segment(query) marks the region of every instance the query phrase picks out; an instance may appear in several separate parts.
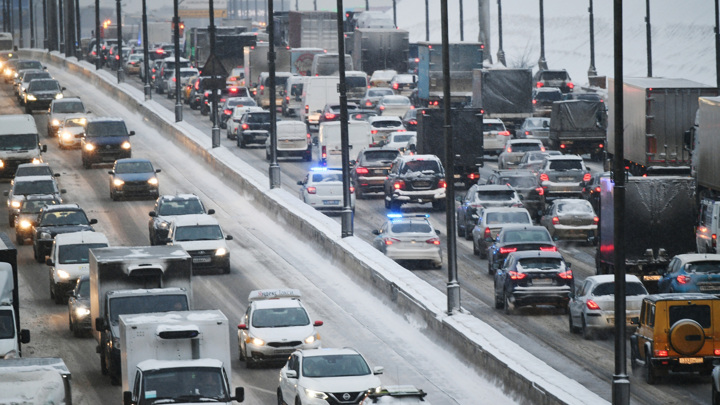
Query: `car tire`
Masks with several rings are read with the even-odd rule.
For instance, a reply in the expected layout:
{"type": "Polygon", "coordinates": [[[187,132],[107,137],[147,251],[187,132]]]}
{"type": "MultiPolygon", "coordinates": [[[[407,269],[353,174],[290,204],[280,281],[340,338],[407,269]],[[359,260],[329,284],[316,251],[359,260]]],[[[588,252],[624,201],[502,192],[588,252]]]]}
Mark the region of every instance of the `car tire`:
{"type": "Polygon", "coordinates": [[[73,334],[74,337],[79,338],[83,337],[84,335],[84,331],[73,324],[71,322],[71,330],[73,334]]]}
{"type": "Polygon", "coordinates": [[[230,274],[231,272],[231,268],[229,264],[228,265],[222,268],[222,273],[225,274],[230,274]]]}
{"type": "Polygon", "coordinates": [[[474,227],[474,225],[470,226],[466,221],[465,228],[465,235],[464,235],[466,240],[471,240],[473,239],[472,234],[472,230],[474,227]]]}
{"type": "Polygon", "coordinates": [[[247,145],[245,141],[242,136],[239,136],[237,142],[239,148],[246,148],[247,145]]]}
{"type": "Polygon", "coordinates": [[[283,399],[282,392],[280,388],[278,388],[277,391],[277,404],[280,405],[286,405],[286,404],[283,399]]]}
{"type": "Polygon", "coordinates": [[[306,162],[310,162],[312,159],[312,153],[306,153],[305,157],[304,155],[304,159],[306,162]]]}
{"type": "Polygon", "coordinates": [[[654,385],[657,381],[657,377],[655,369],[650,358],[649,353],[646,353],[645,362],[645,380],[648,385],[654,385]]]}
{"type": "Polygon", "coordinates": [[[43,263],[44,261],[44,256],[41,257],[40,254],[37,249],[34,249],[34,257],[37,263],[43,263]]]}
{"type": "Polygon", "coordinates": [[[362,200],[366,198],[366,197],[361,187],[357,187],[355,191],[356,195],[356,199],[362,200]]]}
{"type": "Polygon", "coordinates": [[[104,350],[102,350],[102,346],[101,345],[100,362],[101,374],[104,375],[108,375],[109,373],[109,371],[107,365],[105,361],[105,357],[104,350]]]}
{"type": "Polygon", "coordinates": [[[506,315],[511,316],[515,312],[515,308],[513,304],[510,301],[509,294],[505,293],[504,294],[503,300],[504,302],[504,311],[506,315]]]}
{"type": "Polygon", "coordinates": [[[8,218],[8,224],[10,227],[14,227],[14,217],[13,215],[9,215],[8,218]]]}
{"type": "Polygon", "coordinates": [[[271,156],[268,150],[266,148],[265,154],[265,158],[268,162],[269,161],[271,160],[271,156]]]}
{"type": "Polygon", "coordinates": [[[65,297],[57,291],[57,284],[55,284],[54,288],[53,288],[53,284],[51,282],[51,287],[55,290],[53,295],[55,304],[61,305],[59,304],[65,304],[65,297]]]}
{"type": "Polygon", "coordinates": [[[582,323],[581,329],[583,338],[586,340],[593,340],[594,336],[594,334],[592,330],[587,326],[586,321],[584,315],[581,319],[582,323]]]}
{"type": "Polygon", "coordinates": [[[473,243],[473,254],[477,256],[481,255],[480,254],[480,250],[474,240],[473,243]]]}
{"type": "Polygon", "coordinates": [[[390,210],[393,211],[400,211],[401,209],[402,204],[400,202],[396,201],[390,201],[390,210]]]}
{"type": "Polygon", "coordinates": [[[505,300],[503,296],[498,296],[496,292],[495,295],[495,308],[498,309],[504,309],[505,307],[505,300]]]}
{"type": "Polygon", "coordinates": [[[481,259],[487,260],[488,258],[487,250],[485,248],[481,249],[478,246],[479,251],[479,255],[481,259]]]}
{"type": "Polygon", "coordinates": [[[25,109],[25,113],[28,114],[32,114],[32,108],[26,104],[25,109]]]}
{"type": "Polygon", "coordinates": [[[575,334],[579,333],[581,329],[579,327],[575,326],[573,321],[572,314],[569,310],[568,312],[568,317],[569,331],[571,334],[575,334]]]}
{"type": "Polygon", "coordinates": [[[466,229],[461,228],[458,220],[457,225],[457,236],[460,237],[465,237],[467,236],[467,232],[466,229]]]}
{"type": "Polygon", "coordinates": [[[24,243],[24,238],[17,233],[16,234],[16,244],[20,246],[22,246],[24,243]]]}
{"type": "Polygon", "coordinates": [[[384,204],[386,209],[390,209],[391,207],[390,201],[389,201],[386,196],[386,198],[384,200],[384,204]]]}
{"type": "Polygon", "coordinates": [[[83,159],[82,161],[82,165],[84,169],[91,169],[92,165],[87,159],[83,159]]]}
{"type": "Polygon", "coordinates": [[[49,292],[50,298],[51,300],[55,300],[55,291],[53,287],[52,276],[50,276],[51,278],[49,284],[49,292]]]}

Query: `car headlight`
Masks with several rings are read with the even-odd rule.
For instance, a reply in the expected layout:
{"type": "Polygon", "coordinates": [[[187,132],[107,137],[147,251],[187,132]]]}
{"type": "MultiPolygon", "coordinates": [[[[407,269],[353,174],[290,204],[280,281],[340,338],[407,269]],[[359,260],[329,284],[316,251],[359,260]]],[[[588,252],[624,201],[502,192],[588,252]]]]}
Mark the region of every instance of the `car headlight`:
{"type": "Polygon", "coordinates": [[[47,232],[41,232],[40,235],[40,239],[52,239],[52,237],[51,233],[47,232]]]}
{"type": "Polygon", "coordinates": [[[158,185],[158,179],[155,177],[148,179],[148,183],[151,185],[156,186],[158,185]]]}
{"type": "Polygon", "coordinates": [[[121,148],[127,150],[131,148],[131,145],[129,141],[125,141],[121,144],[121,148]]]}
{"type": "Polygon", "coordinates": [[[265,344],[264,340],[257,338],[248,336],[246,339],[246,343],[251,344],[258,346],[264,346],[265,344]]]}
{"type": "Polygon", "coordinates": [[[328,397],[324,392],[312,390],[307,388],[304,389],[304,390],[307,397],[312,398],[324,400],[328,398],[328,397]]]}
{"type": "Polygon", "coordinates": [[[21,220],[19,224],[20,228],[25,229],[31,228],[32,224],[30,221],[26,220],[21,220]]]}
{"type": "Polygon", "coordinates": [[[53,119],[51,123],[52,126],[59,126],[60,124],[59,120],[55,119],[53,119]]]}
{"type": "Polygon", "coordinates": [[[4,161],[2,160],[0,160],[0,168],[4,168],[4,161]]]}
{"type": "Polygon", "coordinates": [[[42,159],[38,157],[36,157],[32,159],[31,163],[34,164],[38,164],[42,163],[42,159]]]}
{"type": "Polygon", "coordinates": [[[86,143],[88,144],[85,144],[85,150],[89,151],[93,151],[95,149],[95,145],[90,143],[86,143]]]}
{"type": "Polygon", "coordinates": [[[217,249],[215,253],[216,256],[224,256],[228,253],[227,250],[227,249],[220,247],[222,248],[217,249]]]}
{"type": "Polygon", "coordinates": [[[36,101],[37,99],[34,95],[30,94],[27,95],[27,100],[32,101],[36,101]]]}
{"type": "Polygon", "coordinates": [[[169,227],[169,223],[164,221],[159,223],[158,227],[162,229],[167,229],[169,227]]]}
{"type": "Polygon", "coordinates": [[[124,183],[125,182],[121,179],[116,178],[116,179],[113,180],[113,185],[117,187],[119,187],[123,185],[124,183]]]}
{"type": "Polygon", "coordinates": [[[88,308],[82,307],[78,307],[76,308],[75,309],[75,313],[76,317],[81,318],[83,318],[89,315],[90,314],[90,310],[88,308]]]}
{"type": "Polygon", "coordinates": [[[57,274],[59,278],[63,279],[67,279],[70,277],[69,273],[63,270],[57,270],[57,274]]]}
{"type": "Polygon", "coordinates": [[[311,344],[318,340],[320,340],[320,335],[318,334],[313,334],[305,339],[304,342],[307,344],[311,344]]]}
{"type": "Polygon", "coordinates": [[[14,78],[17,78],[18,77],[18,73],[16,72],[14,72],[13,75],[14,78]]]}
{"type": "Polygon", "coordinates": [[[21,205],[20,201],[16,200],[12,200],[14,201],[11,201],[11,207],[14,208],[20,208],[21,205]]]}
{"type": "Polygon", "coordinates": [[[72,140],[73,136],[71,133],[67,132],[63,132],[61,135],[61,138],[66,141],[68,141],[72,140]]]}
{"type": "Polygon", "coordinates": [[[55,99],[61,99],[63,98],[63,94],[62,93],[58,93],[57,95],[56,93],[55,99]]]}

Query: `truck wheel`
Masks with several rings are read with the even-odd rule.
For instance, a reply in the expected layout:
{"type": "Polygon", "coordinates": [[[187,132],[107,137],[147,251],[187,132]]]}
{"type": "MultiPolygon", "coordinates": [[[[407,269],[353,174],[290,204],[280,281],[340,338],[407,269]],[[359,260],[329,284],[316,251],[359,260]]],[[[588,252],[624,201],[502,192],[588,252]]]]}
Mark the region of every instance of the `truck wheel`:
{"type": "Polygon", "coordinates": [[[106,375],[109,373],[108,368],[106,364],[105,359],[104,350],[101,349],[100,358],[101,375],[106,375]]]}
{"type": "Polygon", "coordinates": [[[24,236],[23,238],[20,234],[16,233],[16,244],[22,246],[24,243],[24,236]]]}

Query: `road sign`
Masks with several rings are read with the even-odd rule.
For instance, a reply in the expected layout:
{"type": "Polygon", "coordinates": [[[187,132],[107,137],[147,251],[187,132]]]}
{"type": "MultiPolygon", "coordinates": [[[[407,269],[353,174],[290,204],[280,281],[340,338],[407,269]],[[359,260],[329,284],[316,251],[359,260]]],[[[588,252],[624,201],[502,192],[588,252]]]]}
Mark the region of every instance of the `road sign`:
{"type": "Polygon", "coordinates": [[[202,71],[203,76],[223,77],[224,78],[228,76],[228,72],[227,71],[220,60],[214,53],[211,53],[203,66],[202,71]]]}
{"type": "MultiPolygon", "coordinates": [[[[181,18],[209,18],[209,12],[208,7],[204,9],[180,9],[178,12],[178,16],[181,18]]],[[[227,10],[215,8],[214,11],[214,18],[227,18],[227,10]]]]}

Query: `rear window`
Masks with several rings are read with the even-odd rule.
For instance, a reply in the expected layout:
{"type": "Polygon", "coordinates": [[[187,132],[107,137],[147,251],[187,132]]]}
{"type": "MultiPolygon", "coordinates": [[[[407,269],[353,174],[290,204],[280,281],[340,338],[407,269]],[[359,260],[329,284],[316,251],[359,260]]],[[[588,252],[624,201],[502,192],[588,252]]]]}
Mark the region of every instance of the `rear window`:
{"type": "Polygon", "coordinates": [[[563,71],[544,71],[546,72],[541,72],[540,76],[541,80],[570,80],[568,73],[563,71]]]}
{"type": "Polygon", "coordinates": [[[375,128],[391,128],[395,127],[402,126],[402,122],[395,120],[385,120],[383,121],[373,121],[371,125],[375,128]]]}
{"type": "Polygon", "coordinates": [[[312,175],[312,181],[316,183],[321,182],[343,182],[342,173],[338,172],[334,172],[332,173],[317,173],[312,175]]]}
{"type": "Polygon", "coordinates": [[[562,98],[562,94],[559,90],[555,92],[537,92],[534,98],[537,100],[544,101],[560,101],[562,98]]]}
{"type": "Polygon", "coordinates": [[[85,111],[83,103],[79,101],[71,101],[73,102],[67,101],[69,102],[55,102],[53,105],[53,112],[58,113],[84,113],[85,111]]]}
{"type": "Polygon", "coordinates": [[[546,231],[538,230],[513,230],[511,231],[507,231],[504,236],[504,242],[551,242],[550,234],[546,231]]]}
{"type": "Polygon", "coordinates": [[[582,170],[583,166],[582,161],[578,160],[551,160],[549,167],[551,170],[563,171],[568,170],[582,170]]]}
{"type": "Polygon", "coordinates": [[[674,305],[669,307],[668,314],[669,312],[669,324],[673,325],[678,321],[685,319],[691,319],[699,323],[703,328],[707,328],[711,327],[711,310],[709,305],[674,305]]]}
{"type": "Polygon", "coordinates": [[[562,264],[562,260],[558,258],[551,258],[534,257],[530,258],[520,259],[517,267],[521,269],[534,269],[549,270],[556,269],[560,268],[562,264]]]}
{"type": "MultiPolygon", "coordinates": [[[[647,291],[642,283],[636,282],[626,282],[626,296],[642,295],[646,295],[647,291]]],[[[614,283],[612,282],[598,284],[593,290],[591,295],[597,296],[614,295],[614,283]]]]}
{"type": "Polygon", "coordinates": [[[557,209],[558,213],[566,214],[567,213],[577,213],[582,214],[593,213],[593,210],[591,204],[585,200],[581,200],[576,202],[563,202],[558,204],[557,209]]]}
{"type": "Polygon", "coordinates": [[[270,114],[268,113],[250,113],[247,118],[247,122],[252,123],[266,123],[270,122],[270,114]]]}
{"type": "Polygon", "coordinates": [[[515,188],[529,188],[537,186],[537,179],[533,176],[513,176],[509,177],[503,177],[498,180],[498,184],[507,184],[515,188]]]}
{"type": "Polygon", "coordinates": [[[538,151],[542,150],[542,144],[536,143],[514,143],[510,145],[512,152],[521,152],[538,151]]]}
{"type": "Polygon", "coordinates": [[[349,88],[358,88],[362,87],[363,88],[367,87],[367,80],[365,77],[355,76],[346,76],[346,86],[349,88]]]}
{"type": "Polygon", "coordinates": [[[720,262],[714,261],[704,261],[702,262],[694,262],[686,265],[686,272],[709,273],[720,273],[720,262]]]}
{"type": "Polygon", "coordinates": [[[34,80],[29,83],[28,90],[29,92],[36,91],[59,91],[60,87],[58,82],[54,80],[34,80]]]}
{"type": "Polygon", "coordinates": [[[399,155],[399,151],[388,150],[386,151],[373,151],[364,153],[365,160],[372,162],[383,161],[391,161],[395,159],[399,155]]]}
{"type": "Polygon", "coordinates": [[[429,224],[425,223],[409,222],[411,223],[394,223],[391,228],[393,233],[428,233],[432,232],[432,228],[429,224]]]}
{"type": "Polygon", "coordinates": [[[393,90],[389,89],[376,89],[374,90],[370,90],[367,92],[367,96],[370,97],[381,97],[387,95],[392,95],[394,94],[393,90]]]}
{"type": "Polygon", "coordinates": [[[475,197],[475,200],[488,201],[509,201],[513,199],[515,195],[515,190],[507,189],[509,190],[478,190],[475,197]]]}
{"type": "Polygon", "coordinates": [[[401,170],[401,175],[409,172],[426,172],[439,173],[441,170],[438,162],[433,160],[416,160],[406,162],[403,166],[401,170]]]}
{"type": "Polygon", "coordinates": [[[487,214],[486,225],[507,224],[527,224],[531,223],[530,219],[527,213],[521,212],[491,212],[487,214]]]}
{"type": "Polygon", "coordinates": [[[407,142],[415,135],[411,134],[397,134],[392,136],[392,142],[407,142]]]}

